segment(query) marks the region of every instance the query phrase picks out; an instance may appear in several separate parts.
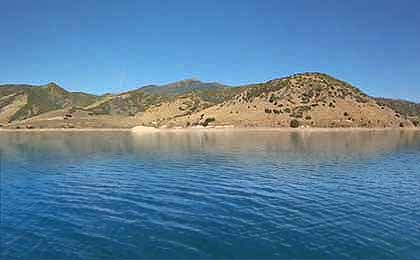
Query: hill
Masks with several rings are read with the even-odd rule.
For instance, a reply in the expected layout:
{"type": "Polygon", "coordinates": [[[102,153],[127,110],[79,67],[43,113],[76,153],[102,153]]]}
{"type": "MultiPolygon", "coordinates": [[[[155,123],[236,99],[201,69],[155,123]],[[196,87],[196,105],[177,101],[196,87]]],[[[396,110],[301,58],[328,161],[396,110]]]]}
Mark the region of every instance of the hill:
{"type": "Polygon", "coordinates": [[[93,102],[99,98],[96,96],[79,92],[68,92],[54,83],[50,83],[42,86],[18,85],[6,85],[0,86],[0,123],[7,123],[24,120],[44,113],[60,109],[75,107],[83,107],[93,102]]]}
{"type": "Polygon", "coordinates": [[[218,104],[184,117],[171,120],[166,123],[170,126],[176,126],[201,124],[210,119],[213,124],[221,124],[248,127],[287,127],[292,126],[319,127],[410,127],[414,124],[389,107],[380,105],[374,100],[349,84],[324,74],[316,73],[305,73],[244,87],[233,97],[218,104]]]}
{"type": "Polygon", "coordinates": [[[161,127],[179,127],[223,125],[247,127],[412,127],[418,124],[418,104],[386,99],[371,98],[354,86],[322,73],[302,73],[262,83],[233,87],[227,86],[217,83],[207,83],[196,80],[185,80],[160,86],[150,85],[119,94],[98,96],[82,93],[69,92],[53,83],[42,86],[14,85],[0,86],[0,121],[4,127],[19,128],[25,127],[34,128],[63,127],[118,127],[126,128],[138,125],[161,127]]]}
{"type": "Polygon", "coordinates": [[[391,108],[402,115],[406,118],[411,119],[416,126],[420,126],[420,104],[404,100],[397,99],[381,98],[374,98],[376,102],[380,105],[389,107],[391,108]]]}
{"type": "Polygon", "coordinates": [[[175,95],[184,94],[190,92],[204,90],[214,90],[219,88],[223,88],[227,87],[227,86],[214,82],[210,83],[206,83],[195,79],[188,79],[186,80],[182,80],[177,82],[159,86],[154,85],[142,87],[141,90],[146,93],[150,94],[167,95],[175,95]]]}

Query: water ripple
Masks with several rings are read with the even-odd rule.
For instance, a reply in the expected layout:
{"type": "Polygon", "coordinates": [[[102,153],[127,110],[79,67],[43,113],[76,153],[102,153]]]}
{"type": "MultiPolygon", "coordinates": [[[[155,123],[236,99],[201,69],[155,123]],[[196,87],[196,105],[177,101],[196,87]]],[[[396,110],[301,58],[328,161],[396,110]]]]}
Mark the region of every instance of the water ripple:
{"type": "Polygon", "coordinates": [[[417,258],[420,252],[420,136],[417,132],[403,133],[363,133],[347,135],[321,133],[308,135],[277,133],[252,132],[234,135],[226,134],[162,134],[145,137],[132,136],[128,134],[96,135],[89,133],[77,135],[56,134],[31,136],[10,133],[0,137],[2,155],[1,190],[1,259],[130,259],[153,258],[367,258],[417,258]]]}

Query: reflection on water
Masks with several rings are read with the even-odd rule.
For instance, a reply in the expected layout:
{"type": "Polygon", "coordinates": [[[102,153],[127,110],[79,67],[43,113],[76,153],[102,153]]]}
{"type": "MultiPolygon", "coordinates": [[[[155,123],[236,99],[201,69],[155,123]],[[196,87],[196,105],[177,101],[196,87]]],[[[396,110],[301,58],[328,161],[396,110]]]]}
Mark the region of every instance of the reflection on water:
{"type": "Polygon", "coordinates": [[[163,132],[139,135],[141,134],[121,132],[110,133],[104,132],[88,132],[84,133],[72,132],[30,133],[25,132],[9,133],[1,133],[0,138],[0,147],[2,151],[16,156],[38,152],[48,152],[64,155],[80,155],[94,153],[118,152],[123,153],[127,152],[150,153],[158,151],[160,153],[192,153],[202,151],[211,153],[236,152],[241,153],[263,151],[267,152],[308,154],[315,156],[333,157],[339,155],[348,155],[364,157],[382,153],[392,152],[401,148],[418,150],[420,146],[420,131],[390,131],[354,131],[332,132],[293,132],[261,131],[237,132],[231,131],[209,132],[200,131],[192,132],[163,132]]]}
{"type": "Polygon", "coordinates": [[[334,156],[338,154],[357,154],[361,156],[373,155],[377,153],[389,152],[400,147],[418,149],[420,145],[419,139],[420,131],[394,131],[344,132],[279,132],[273,131],[261,132],[257,131],[243,132],[225,131],[227,132],[194,132],[190,133],[180,132],[168,132],[146,135],[133,135],[135,149],[142,150],[156,150],[168,152],[173,152],[180,150],[187,152],[192,152],[202,150],[210,152],[255,152],[262,151],[284,153],[282,152],[295,153],[321,154],[325,156],[334,156]]]}
{"type": "Polygon", "coordinates": [[[420,251],[420,131],[313,132],[285,132],[266,131],[232,132],[197,132],[163,132],[144,135],[102,132],[0,133],[1,165],[1,192],[0,259],[65,259],[222,258],[417,258],[420,251]]]}

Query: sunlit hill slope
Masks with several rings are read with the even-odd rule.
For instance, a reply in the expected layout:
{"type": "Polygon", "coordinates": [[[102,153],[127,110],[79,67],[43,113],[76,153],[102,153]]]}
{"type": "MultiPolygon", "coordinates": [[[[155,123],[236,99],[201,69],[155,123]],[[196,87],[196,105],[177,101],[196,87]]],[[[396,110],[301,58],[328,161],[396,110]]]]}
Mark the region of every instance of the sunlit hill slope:
{"type": "Polygon", "coordinates": [[[196,126],[207,127],[217,126],[260,127],[361,127],[373,128],[394,127],[419,127],[420,105],[412,102],[380,98],[369,97],[357,88],[349,84],[322,73],[302,73],[261,83],[235,87],[214,83],[205,83],[198,80],[191,79],[160,86],[153,85],[118,94],[109,94],[100,96],[77,92],[70,92],[53,83],[41,86],[19,85],[0,85],[0,123],[3,128],[128,128],[140,125],[159,127],[192,127],[196,126]]]}

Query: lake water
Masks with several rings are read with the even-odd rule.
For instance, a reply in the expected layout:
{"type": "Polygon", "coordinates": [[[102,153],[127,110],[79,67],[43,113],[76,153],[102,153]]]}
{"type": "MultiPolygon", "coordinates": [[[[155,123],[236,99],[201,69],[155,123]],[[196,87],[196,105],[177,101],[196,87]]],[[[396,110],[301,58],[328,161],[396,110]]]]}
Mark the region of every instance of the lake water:
{"type": "Polygon", "coordinates": [[[0,133],[1,161],[1,236],[0,259],[104,259],[181,258],[185,259],[212,258],[387,258],[420,259],[420,132],[406,131],[310,133],[256,132],[216,132],[166,133],[139,135],[124,133],[0,133]]]}

